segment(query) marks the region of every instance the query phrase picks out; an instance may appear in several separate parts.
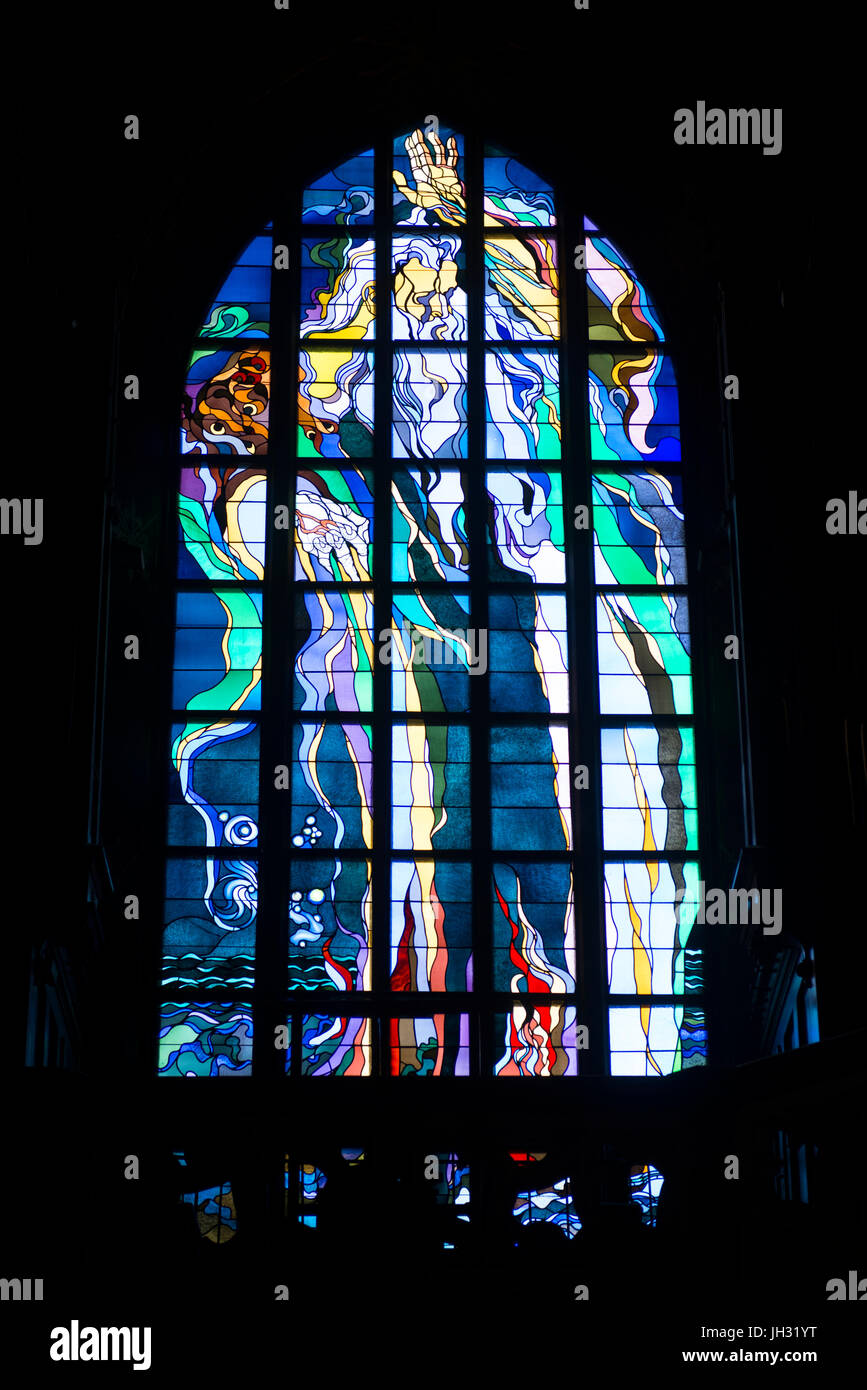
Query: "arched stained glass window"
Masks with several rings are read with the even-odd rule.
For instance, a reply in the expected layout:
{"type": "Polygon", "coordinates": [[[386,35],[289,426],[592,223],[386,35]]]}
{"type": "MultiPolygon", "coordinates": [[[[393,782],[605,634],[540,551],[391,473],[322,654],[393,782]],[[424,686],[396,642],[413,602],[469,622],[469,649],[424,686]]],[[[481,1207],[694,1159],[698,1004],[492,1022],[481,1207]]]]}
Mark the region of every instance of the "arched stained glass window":
{"type": "Polygon", "coordinates": [[[660,316],[624,256],[548,182],[507,154],[440,125],[437,133],[413,130],[344,161],[298,192],[297,203],[250,241],[208,308],[190,359],[181,430],[177,587],[159,1069],[163,1075],[425,1075],[555,1077],[587,1072],[659,1076],[705,1060],[700,952],[688,948],[699,883],[695,753],[677,388],[660,316]]]}

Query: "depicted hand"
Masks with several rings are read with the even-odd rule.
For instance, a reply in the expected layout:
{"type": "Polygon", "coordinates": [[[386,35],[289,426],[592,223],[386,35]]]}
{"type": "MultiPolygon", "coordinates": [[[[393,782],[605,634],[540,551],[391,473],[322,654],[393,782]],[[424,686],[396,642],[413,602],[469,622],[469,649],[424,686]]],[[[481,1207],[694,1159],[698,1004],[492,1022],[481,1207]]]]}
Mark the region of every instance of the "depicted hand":
{"type": "Polygon", "coordinates": [[[405,141],[405,147],[410,158],[410,170],[416,188],[411,188],[400,171],[395,170],[393,175],[395,184],[408,201],[426,210],[433,210],[443,222],[453,225],[465,224],[466,219],[466,207],[463,187],[457,175],[458,150],[455,136],[450,136],[445,147],[437,134],[431,133],[429,137],[433,150],[429,148],[425,135],[417,128],[405,141]]]}

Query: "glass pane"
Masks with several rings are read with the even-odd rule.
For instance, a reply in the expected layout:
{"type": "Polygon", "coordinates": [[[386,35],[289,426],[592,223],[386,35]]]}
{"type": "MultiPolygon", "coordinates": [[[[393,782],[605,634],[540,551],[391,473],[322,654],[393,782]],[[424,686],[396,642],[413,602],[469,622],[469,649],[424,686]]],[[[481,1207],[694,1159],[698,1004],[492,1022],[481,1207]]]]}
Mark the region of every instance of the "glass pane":
{"type": "Polygon", "coordinates": [[[609,990],[616,994],[670,994],[695,993],[702,985],[702,963],[700,953],[686,948],[698,910],[700,868],[696,862],[646,860],[642,861],[610,861],[604,865],[604,887],[609,990]]]}
{"type": "Polygon", "coordinates": [[[312,857],[290,860],[289,944],[289,989],[355,991],[370,988],[370,931],[372,915],[370,862],[361,860],[337,861],[312,857]]]}
{"type": "Polygon", "coordinates": [[[602,714],[692,714],[692,690],[688,606],[684,596],[663,591],[650,594],[600,594],[597,598],[597,612],[600,707],[602,714]]]}
{"type": "Polygon", "coordinates": [[[300,335],[304,338],[320,336],[351,339],[373,338],[375,333],[375,241],[338,235],[325,240],[301,239],[301,280],[300,335]]]}
{"type": "Polygon", "coordinates": [[[673,367],[669,358],[650,348],[644,354],[626,353],[592,353],[589,358],[588,388],[592,459],[655,462],[681,459],[678,400],[673,367]]]}
{"type": "Polygon", "coordinates": [[[178,577],[182,579],[210,579],[220,581],[256,581],[264,578],[267,527],[266,518],[267,485],[265,471],[242,468],[234,469],[200,465],[182,469],[179,498],[178,577]]]}
{"type": "Polygon", "coordinates": [[[578,1075],[578,1054],[575,1011],[573,1006],[535,1004],[531,1005],[516,1005],[510,1013],[499,1013],[494,1016],[494,1028],[499,1058],[494,1067],[495,1075],[537,1077],[578,1075]]]}
{"type": "Polygon", "coordinates": [[[493,520],[493,534],[488,530],[489,555],[488,574],[493,580],[514,582],[515,573],[542,583],[565,583],[566,575],[563,509],[561,478],[560,472],[488,471],[486,475],[486,488],[491,505],[488,509],[489,521],[493,520]]]}
{"type": "Polygon", "coordinates": [[[199,334],[204,338],[267,338],[270,330],[270,292],[272,257],[272,237],[264,234],[253,239],[246,248],[218,292],[199,334]]]}
{"type": "Polygon", "coordinates": [[[654,473],[605,473],[595,474],[592,481],[595,570],[596,582],[600,584],[685,584],[687,578],[681,479],[654,473]]]}
{"type": "Polygon", "coordinates": [[[380,652],[380,659],[392,668],[392,709],[409,712],[441,713],[447,710],[465,714],[469,707],[469,678],[487,671],[487,650],[483,634],[468,626],[469,597],[459,592],[417,591],[393,594],[393,618],[391,634],[380,652]],[[464,626],[453,625],[463,617],[464,626]]]}
{"type": "Polygon", "coordinates": [[[372,710],[374,644],[373,639],[373,604],[371,591],[342,592],[321,589],[298,595],[295,608],[296,652],[294,667],[294,709],[308,711],[368,711],[372,710]]]}
{"type": "Polygon", "coordinates": [[[514,226],[553,226],[555,222],[553,189],[549,183],[512,157],[492,147],[486,147],[484,165],[484,225],[514,226]]]}
{"type": "Polygon", "coordinates": [[[393,147],[394,220],[397,225],[440,227],[454,227],[466,222],[466,191],[464,181],[464,137],[441,125],[437,133],[419,128],[395,139],[393,147]]]}
{"type": "Polygon", "coordinates": [[[667,1075],[689,1067],[706,1064],[706,1034],[704,1013],[701,1009],[676,1006],[655,1005],[642,1008],[614,1007],[609,1009],[609,1026],[611,1042],[611,1074],[639,1076],[667,1075]]]}
{"type": "Polygon", "coordinates": [[[498,849],[533,850],[565,850],[571,848],[571,784],[568,753],[568,732],[565,725],[494,725],[490,731],[491,818],[493,848],[498,849]]]}
{"type": "Polygon", "coordinates": [[[252,1015],[249,1005],[224,1004],[215,1002],[200,1003],[163,1001],[161,1008],[158,1053],[158,1068],[160,1076],[227,1076],[250,1075],[252,1071],[252,1015]]]}
{"type": "Polygon", "coordinates": [[[295,502],[295,579],[315,581],[332,580],[351,582],[365,581],[371,579],[373,555],[373,502],[371,474],[357,470],[339,471],[307,469],[297,474],[295,502]]]}
{"type": "Polygon", "coordinates": [[[524,1226],[534,1223],[543,1223],[553,1226],[568,1239],[572,1239],[583,1226],[577,1213],[571,1191],[571,1179],[563,1178],[544,1187],[517,1193],[512,1215],[524,1226]]]}
{"type": "MultiPolygon", "coordinates": [[[[304,1076],[367,1076],[371,1074],[371,1020],[367,1018],[348,1018],[319,1014],[311,1014],[303,1016],[301,1032],[301,1071],[304,1076]]],[[[285,1068],[289,1069],[288,1053],[285,1068]]]]}
{"type": "Polygon", "coordinates": [[[698,847],[694,738],[693,729],[686,727],[652,727],[631,725],[623,728],[602,730],[603,845],[606,850],[659,850],[669,853],[698,847]]]}
{"type": "Polygon", "coordinates": [[[366,724],[348,723],[305,723],[295,725],[293,731],[293,759],[291,781],[292,813],[292,844],[297,849],[369,849],[372,845],[372,731],[366,724]]]}
{"type": "Polygon", "coordinates": [[[591,340],[662,341],[663,335],[657,316],[644,288],[625,259],[605,237],[588,235],[585,240],[589,333],[591,340]]]}
{"type": "Polygon", "coordinates": [[[259,811],[259,731],[257,726],[249,723],[220,720],[171,725],[171,772],[169,793],[168,844],[211,847],[238,846],[255,847],[257,843],[259,811]]]}
{"type": "Polygon", "coordinates": [[[444,849],[466,850],[471,843],[470,784],[470,729],[459,725],[403,723],[392,726],[392,843],[394,848],[419,850],[444,849]]]}
{"type": "Polygon", "coordinates": [[[551,350],[526,348],[511,350],[490,350],[485,357],[486,385],[486,454],[489,459],[555,459],[561,457],[561,440],[559,366],[557,353],[551,350]]]}
{"type": "Polygon", "coordinates": [[[493,946],[493,986],[495,990],[536,994],[565,992],[575,990],[575,917],[572,872],[569,862],[536,860],[511,864],[495,863],[492,876],[493,946]]]}
{"type": "Polygon", "coordinates": [[[172,704],[175,709],[230,711],[259,709],[261,704],[262,595],[240,587],[192,593],[183,591],[177,595],[175,644],[172,704]]]}
{"type": "Polygon", "coordinates": [[[391,989],[395,991],[416,991],[471,990],[473,986],[472,948],[472,869],[468,862],[417,860],[393,862],[391,872],[391,989]]]}
{"type": "Polygon", "coordinates": [[[392,331],[395,339],[446,341],[461,340],[467,338],[467,300],[465,284],[465,257],[460,236],[444,234],[437,237],[395,237],[393,241],[393,269],[394,273],[392,331]]]}
{"type": "Polygon", "coordinates": [[[456,470],[424,468],[394,471],[392,490],[392,578],[396,581],[449,581],[455,583],[466,583],[469,573],[469,545],[466,532],[465,495],[466,483],[464,475],[456,470]]]}
{"type": "MultiPolygon", "coordinates": [[[[489,602],[489,651],[490,674],[489,689],[490,707],[494,712],[549,713],[569,713],[569,689],[565,593],[515,594],[494,593],[489,602]]],[[[555,736],[564,761],[568,760],[565,743],[558,731],[555,736]]]]}
{"type": "Polygon", "coordinates": [[[225,350],[197,348],[192,354],[188,371],[182,411],[180,453],[240,455],[267,453],[270,379],[270,351],[266,349],[225,350]]]}
{"type": "Polygon", "coordinates": [[[374,367],[372,352],[312,350],[299,352],[297,454],[302,458],[369,458],[373,455],[374,367]]]}
{"type": "Polygon", "coordinates": [[[392,452],[397,458],[446,459],[466,458],[467,454],[467,367],[466,352],[456,351],[411,351],[395,353],[393,364],[393,413],[392,452]]]}
{"type": "Polygon", "coordinates": [[[192,986],[199,990],[224,988],[251,989],[253,984],[258,894],[258,865],[251,860],[169,859],[166,870],[163,946],[163,986],[192,986]]]}
{"type": "Polygon", "coordinates": [[[469,1075],[469,1018],[468,1014],[450,1015],[439,1014],[429,1018],[395,1018],[388,1021],[389,1035],[389,1071],[392,1076],[410,1076],[469,1075]]]}
{"type": "Polygon", "coordinates": [[[337,165],[305,188],[302,200],[302,222],[307,223],[366,224],[373,222],[374,206],[373,175],[374,167],[374,151],[370,149],[337,165]]]}
{"type": "Polygon", "coordinates": [[[542,237],[526,238],[487,236],[484,243],[485,277],[485,336],[491,341],[525,339],[558,338],[560,330],[559,309],[559,281],[556,246],[552,239],[542,237]]]}

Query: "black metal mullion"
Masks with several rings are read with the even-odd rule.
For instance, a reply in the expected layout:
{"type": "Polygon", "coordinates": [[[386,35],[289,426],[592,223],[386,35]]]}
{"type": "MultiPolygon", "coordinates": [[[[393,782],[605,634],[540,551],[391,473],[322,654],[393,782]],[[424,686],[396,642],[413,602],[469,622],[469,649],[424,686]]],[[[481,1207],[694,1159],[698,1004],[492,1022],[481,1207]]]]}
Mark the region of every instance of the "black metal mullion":
{"type": "Polygon", "coordinates": [[[274,1028],[287,1023],[286,999],[288,884],[285,864],[291,791],[276,787],[276,767],[291,765],[288,736],[289,714],[285,697],[291,652],[291,597],[286,571],[291,547],[292,503],[289,460],[294,420],[294,400],[283,384],[291,381],[294,346],[292,339],[293,299],[297,297],[298,258],[293,239],[291,217],[284,211],[273,218],[273,247],[289,247],[289,269],[271,269],[271,388],[269,449],[265,461],[268,471],[268,512],[263,617],[262,707],[260,753],[260,857],[254,1017],[254,1074],[275,1079],[283,1075],[287,1054],[274,1046],[274,1028]],[[276,507],[288,507],[289,527],[275,527],[276,507]]]}
{"type": "Polygon", "coordinates": [[[574,823],[576,827],[576,900],[578,922],[579,1022],[589,1027],[589,1047],[579,1055],[579,1070],[588,1076],[607,1073],[607,1026],[604,1001],[607,984],[600,849],[602,842],[600,722],[592,532],[592,496],[589,416],[586,401],[588,373],[586,272],[575,265],[577,248],[585,245],[583,209],[569,191],[563,197],[565,244],[561,243],[562,262],[561,285],[563,290],[562,363],[566,386],[564,408],[564,459],[571,461],[564,482],[565,523],[573,542],[567,549],[571,557],[569,576],[571,619],[570,651],[573,745],[573,765],[587,765],[590,785],[584,791],[573,789],[574,823]],[[590,513],[587,531],[575,529],[575,507],[585,504],[590,513]]]}
{"type": "MultiPolygon", "coordinates": [[[[391,803],[392,715],[391,667],[380,661],[379,633],[392,629],[391,544],[392,417],[393,352],[392,329],[392,240],[394,234],[392,192],[392,136],[386,122],[375,132],[374,197],[376,312],[374,411],[374,487],[373,604],[374,611],[373,742],[372,965],[371,984],[375,995],[388,997],[390,987],[391,875],[391,803]]],[[[390,1022],[381,1012],[371,1013],[372,1075],[388,1074],[390,1022]]]]}
{"type": "MultiPolygon", "coordinates": [[[[588,983],[584,967],[581,935],[586,929],[586,908],[587,848],[584,842],[588,806],[593,806],[593,783],[583,792],[575,786],[574,768],[585,759],[582,717],[586,683],[580,680],[579,635],[583,614],[579,596],[584,586],[581,568],[584,546],[576,537],[574,518],[576,505],[584,501],[582,484],[583,440],[579,370],[575,381],[568,353],[570,317],[583,329],[583,305],[579,302],[584,279],[572,267],[573,254],[568,235],[568,223],[564,233],[561,213],[559,228],[545,229],[545,234],[554,239],[559,275],[560,335],[555,347],[558,356],[561,391],[561,483],[563,506],[567,624],[567,647],[569,707],[567,722],[569,746],[569,766],[559,775],[568,777],[570,792],[575,940],[575,956],[570,964],[576,975],[574,1002],[578,1027],[587,1022],[588,983]]],[[[588,1051],[583,1049],[578,1059],[579,1073],[587,1070],[588,1051]]],[[[597,1029],[591,1026],[591,1041],[597,1029]]]]}
{"type": "MultiPolygon", "coordinates": [[[[465,184],[467,192],[467,217],[464,233],[467,297],[467,453],[465,510],[470,560],[470,621],[476,632],[485,631],[489,643],[487,492],[485,484],[485,401],[483,163],[483,147],[477,135],[469,134],[465,141],[465,184]]],[[[490,712],[489,675],[469,677],[470,725],[471,874],[474,1006],[470,1013],[471,1074],[488,1081],[492,1076],[494,1067],[492,917],[490,904],[492,864],[489,745],[490,712]]]]}

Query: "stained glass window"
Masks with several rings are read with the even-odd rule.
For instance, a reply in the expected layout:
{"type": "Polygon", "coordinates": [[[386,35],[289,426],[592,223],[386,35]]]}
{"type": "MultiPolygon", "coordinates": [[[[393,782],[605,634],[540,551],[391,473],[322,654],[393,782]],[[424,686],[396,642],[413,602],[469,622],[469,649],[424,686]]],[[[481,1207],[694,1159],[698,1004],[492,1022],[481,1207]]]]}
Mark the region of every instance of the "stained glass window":
{"type": "MultiPolygon", "coordinates": [[[[678,390],[661,314],[627,258],[588,218],[578,232],[559,208],[556,183],[502,150],[445,126],[407,131],[317,173],[244,249],[213,298],[190,355],[183,395],[169,757],[160,1070],[165,1075],[407,1076],[560,1077],[592,1071],[653,1077],[704,1061],[702,954],[690,942],[700,874],[697,775],[678,390]],[[587,1040],[580,1005],[588,990],[605,1004],[606,1037],[587,1040]],[[572,269],[575,241],[584,242],[584,270],[572,269]],[[584,504],[591,530],[571,524],[584,504]]],[[[570,1237],[579,1226],[566,1180],[522,1193],[518,1221],[552,1221],[570,1237]]],[[[301,1221],[314,1224],[320,1171],[300,1165],[301,1221]]]]}

